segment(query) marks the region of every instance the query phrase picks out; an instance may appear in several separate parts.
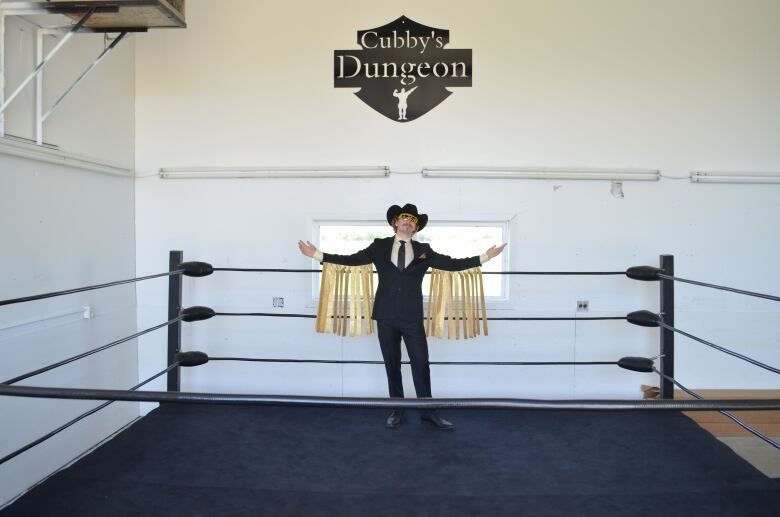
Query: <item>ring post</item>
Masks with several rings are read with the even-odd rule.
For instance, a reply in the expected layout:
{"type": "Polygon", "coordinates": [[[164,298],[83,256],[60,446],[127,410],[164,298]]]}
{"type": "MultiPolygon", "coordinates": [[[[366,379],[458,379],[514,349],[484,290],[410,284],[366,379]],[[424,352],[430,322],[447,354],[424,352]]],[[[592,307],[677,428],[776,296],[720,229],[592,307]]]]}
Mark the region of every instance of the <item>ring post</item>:
{"type": "MultiPolygon", "coordinates": [[[[661,374],[666,375],[670,378],[674,378],[674,332],[665,328],[660,328],[660,334],[661,374]]],[[[669,326],[674,327],[674,280],[660,279],[660,313],[663,321],[669,326]]],[[[671,380],[661,376],[660,381],[660,399],[674,399],[674,386],[671,380]]],[[[661,255],[659,267],[665,275],[674,276],[674,255],[661,255]]]]}
{"type": "MultiPolygon", "coordinates": [[[[168,311],[168,319],[171,320],[178,317],[182,306],[182,275],[178,274],[169,276],[168,311]]],[[[172,364],[176,361],[175,356],[181,349],[181,322],[179,321],[168,326],[167,364],[172,364]]],[[[180,367],[176,367],[168,372],[167,377],[167,391],[180,391],[180,367]]],[[[183,259],[183,252],[173,250],[169,252],[169,271],[179,270],[183,259]]]]}

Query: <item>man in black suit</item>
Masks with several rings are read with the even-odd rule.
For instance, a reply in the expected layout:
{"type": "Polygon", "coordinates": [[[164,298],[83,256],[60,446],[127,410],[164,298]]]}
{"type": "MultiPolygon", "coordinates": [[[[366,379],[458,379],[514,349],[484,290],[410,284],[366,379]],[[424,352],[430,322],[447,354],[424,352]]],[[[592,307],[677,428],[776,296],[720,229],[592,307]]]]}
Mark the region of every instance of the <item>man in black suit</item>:
{"type": "MultiPolygon", "coordinates": [[[[422,283],[425,273],[429,267],[449,271],[458,271],[476,267],[501,253],[505,245],[499,247],[493,246],[482,255],[459,259],[436,253],[429,244],[412,240],[413,235],[424,228],[428,220],[427,214],[419,214],[416,205],[407,204],[402,207],[394,205],[387,210],[387,220],[395,232],[396,236],[376,240],[366,248],[352,255],[338,255],[319,252],[311,242],[299,241],[299,248],[303,254],[318,261],[353,266],[373,263],[378,274],[378,283],[372,317],[377,323],[377,332],[386,369],[390,397],[404,398],[401,370],[401,338],[405,343],[410,360],[415,390],[419,398],[431,398],[431,388],[428,349],[424,326],[422,283]]],[[[453,424],[431,411],[422,413],[421,418],[442,429],[453,429],[453,424]]],[[[402,422],[403,412],[395,409],[388,418],[386,424],[389,429],[397,428],[402,422]]]]}

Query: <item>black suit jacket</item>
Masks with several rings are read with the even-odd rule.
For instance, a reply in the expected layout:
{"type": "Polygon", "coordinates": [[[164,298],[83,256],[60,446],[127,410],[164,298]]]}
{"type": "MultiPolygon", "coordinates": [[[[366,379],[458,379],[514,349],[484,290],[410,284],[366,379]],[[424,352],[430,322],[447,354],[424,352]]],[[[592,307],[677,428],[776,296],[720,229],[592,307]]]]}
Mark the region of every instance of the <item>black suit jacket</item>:
{"type": "Polygon", "coordinates": [[[480,256],[458,259],[434,252],[429,244],[412,241],[412,246],[414,259],[402,273],[391,261],[391,254],[394,237],[380,239],[375,239],[373,243],[366,248],[352,255],[340,255],[323,253],[323,262],[353,266],[373,263],[378,274],[378,283],[372,317],[376,320],[388,319],[423,320],[423,302],[422,283],[425,273],[429,267],[449,271],[458,271],[480,266],[480,256]]]}

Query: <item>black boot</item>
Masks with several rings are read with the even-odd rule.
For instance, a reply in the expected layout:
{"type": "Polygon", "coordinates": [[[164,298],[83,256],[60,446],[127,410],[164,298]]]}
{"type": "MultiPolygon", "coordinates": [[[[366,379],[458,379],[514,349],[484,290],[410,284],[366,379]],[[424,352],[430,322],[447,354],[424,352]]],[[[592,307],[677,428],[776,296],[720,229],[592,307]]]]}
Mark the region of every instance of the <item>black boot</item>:
{"type": "Polygon", "coordinates": [[[394,429],[399,427],[401,425],[403,417],[403,410],[393,410],[386,420],[386,427],[390,429],[394,429]]]}
{"type": "Polygon", "coordinates": [[[444,430],[451,430],[455,428],[454,424],[447,420],[441,417],[436,413],[432,411],[428,412],[423,412],[421,415],[421,420],[432,423],[434,425],[438,428],[444,430]]]}

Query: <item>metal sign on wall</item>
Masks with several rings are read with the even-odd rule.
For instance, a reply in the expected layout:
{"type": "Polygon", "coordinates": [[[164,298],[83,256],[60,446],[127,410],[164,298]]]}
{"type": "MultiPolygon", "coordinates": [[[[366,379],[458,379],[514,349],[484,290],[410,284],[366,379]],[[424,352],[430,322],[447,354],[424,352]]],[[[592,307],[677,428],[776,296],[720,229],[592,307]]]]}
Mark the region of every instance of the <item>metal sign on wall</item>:
{"type": "Polygon", "coordinates": [[[334,50],[334,87],[339,88],[361,88],[355,94],[364,102],[378,112],[392,120],[400,122],[409,122],[425,114],[453,93],[447,87],[470,87],[472,83],[472,49],[444,49],[449,42],[449,31],[422,25],[406,17],[402,16],[389,24],[372,29],[357,31],[357,41],[361,48],[357,50],[334,50]]]}

